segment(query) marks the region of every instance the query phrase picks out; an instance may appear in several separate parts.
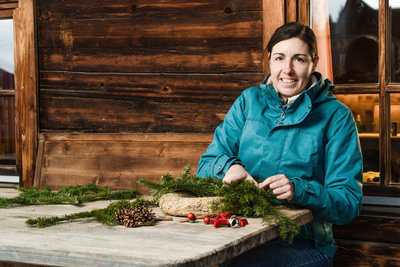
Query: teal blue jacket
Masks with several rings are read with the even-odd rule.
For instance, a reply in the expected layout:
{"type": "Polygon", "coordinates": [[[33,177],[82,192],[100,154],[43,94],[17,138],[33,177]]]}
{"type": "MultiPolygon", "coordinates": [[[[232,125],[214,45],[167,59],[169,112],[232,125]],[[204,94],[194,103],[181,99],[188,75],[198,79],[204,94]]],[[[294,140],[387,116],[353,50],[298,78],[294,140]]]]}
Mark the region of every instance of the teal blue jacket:
{"type": "Polygon", "coordinates": [[[334,86],[328,79],[324,80],[320,73],[315,72],[316,82],[308,89],[299,95],[290,106],[284,107],[274,87],[266,83],[268,76],[260,85],[246,89],[235,102],[227,114],[223,122],[215,131],[213,141],[200,159],[197,176],[202,177],[217,177],[222,179],[229,168],[234,163],[242,164],[250,175],[259,179],[264,179],[277,174],[285,174],[294,185],[295,192],[291,203],[313,210],[313,221],[302,229],[302,233],[314,241],[316,248],[333,258],[336,248],[332,231],[332,224],[342,225],[348,223],[360,213],[362,201],[362,156],[354,118],[350,109],[336,99],[332,93],[334,86]]]}

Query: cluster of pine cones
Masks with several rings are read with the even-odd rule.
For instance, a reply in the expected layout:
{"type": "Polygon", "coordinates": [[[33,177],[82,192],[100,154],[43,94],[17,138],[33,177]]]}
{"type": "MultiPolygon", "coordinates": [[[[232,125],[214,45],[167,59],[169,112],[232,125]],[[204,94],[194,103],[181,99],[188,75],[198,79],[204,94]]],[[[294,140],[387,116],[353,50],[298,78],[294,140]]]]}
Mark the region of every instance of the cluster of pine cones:
{"type": "Polygon", "coordinates": [[[116,221],[119,225],[123,225],[126,227],[133,227],[139,224],[139,223],[145,225],[152,225],[155,221],[155,214],[144,206],[139,206],[134,209],[132,208],[126,208],[118,210],[115,214],[114,217],[116,221]]]}

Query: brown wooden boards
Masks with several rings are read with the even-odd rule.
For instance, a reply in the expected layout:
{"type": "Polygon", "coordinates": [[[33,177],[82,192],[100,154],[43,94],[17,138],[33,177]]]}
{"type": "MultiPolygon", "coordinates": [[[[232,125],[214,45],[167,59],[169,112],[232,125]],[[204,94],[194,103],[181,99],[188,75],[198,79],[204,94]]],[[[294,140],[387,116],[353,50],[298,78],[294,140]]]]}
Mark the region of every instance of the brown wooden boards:
{"type": "Polygon", "coordinates": [[[198,161],[212,140],[212,135],[184,134],[180,135],[156,134],[151,135],[139,134],[135,135],[105,134],[50,135],[41,135],[40,147],[44,150],[39,152],[38,163],[37,177],[35,177],[35,186],[42,188],[48,185],[53,191],[69,185],[83,185],[89,183],[93,183],[100,186],[107,186],[111,189],[126,189],[136,188],[144,193],[148,193],[148,188],[137,185],[137,180],[141,178],[157,181],[161,179],[162,175],[168,173],[176,177],[182,173],[186,165],[191,164],[192,174],[196,174],[198,161]]]}

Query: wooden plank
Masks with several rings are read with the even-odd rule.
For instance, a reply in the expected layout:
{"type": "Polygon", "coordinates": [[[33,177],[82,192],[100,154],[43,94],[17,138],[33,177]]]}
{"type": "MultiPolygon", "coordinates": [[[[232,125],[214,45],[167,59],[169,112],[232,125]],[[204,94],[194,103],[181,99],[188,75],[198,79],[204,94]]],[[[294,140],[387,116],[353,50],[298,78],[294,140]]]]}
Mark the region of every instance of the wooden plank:
{"type": "Polygon", "coordinates": [[[259,1],[247,1],[245,5],[239,1],[198,2],[168,1],[144,1],[134,2],[137,9],[132,16],[132,3],[125,2],[99,1],[92,5],[80,2],[59,5],[44,1],[39,1],[39,17],[38,32],[40,68],[48,70],[60,70],[106,72],[178,72],[215,73],[261,71],[262,57],[262,12],[259,1]]]}
{"type": "Polygon", "coordinates": [[[102,73],[90,73],[47,71],[40,71],[40,90],[41,94],[63,97],[67,96],[80,97],[115,98],[129,98],[149,102],[157,100],[170,101],[191,101],[189,102],[212,101],[233,102],[246,88],[257,85],[263,80],[262,72],[253,73],[209,74],[183,74],[179,75],[175,74],[156,73],[152,74],[102,73]],[[230,90],[222,90],[225,88],[230,90]]]}
{"type": "Polygon", "coordinates": [[[310,26],[310,0],[298,0],[298,20],[299,22],[310,26]]]}
{"type": "Polygon", "coordinates": [[[35,9],[34,2],[29,0],[20,0],[18,8],[14,11],[14,33],[15,69],[16,113],[15,111],[17,129],[16,133],[18,146],[16,158],[21,178],[21,185],[25,187],[31,187],[33,182],[35,167],[37,143],[37,135],[38,131],[37,124],[38,109],[37,102],[37,70],[35,32],[35,22],[34,17],[35,9]]]}
{"type": "MultiPolygon", "coordinates": [[[[132,47],[161,48],[165,47],[173,49],[177,46],[230,46],[236,44],[241,44],[247,46],[257,44],[257,39],[261,41],[262,35],[262,11],[240,11],[227,15],[223,11],[208,13],[178,13],[176,9],[173,13],[161,13],[157,15],[133,16],[126,17],[122,16],[106,19],[102,17],[83,20],[79,19],[71,20],[65,13],[61,17],[38,21],[39,39],[39,48],[50,48],[97,49],[117,48],[126,49],[132,47]]],[[[103,14],[110,14],[105,9],[103,14]]]]}
{"type": "Polygon", "coordinates": [[[382,186],[386,186],[390,183],[391,171],[391,160],[389,155],[391,155],[390,128],[390,111],[386,108],[390,106],[390,99],[385,91],[385,87],[388,80],[386,66],[387,51],[386,48],[389,38],[387,35],[389,32],[387,28],[388,25],[386,17],[388,13],[388,1],[384,0],[379,0],[379,5],[380,9],[379,16],[379,69],[379,83],[380,87],[379,106],[379,152],[380,150],[379,157],[380,183],[382,186]]]}
{"type": "Polygon", "coordinates": [[[0,19],[9,19],[13,18],[14,10],[12,9],[8,9],[6,10],[2,10],[0,13],[0,19]]]}
{"type": "Polygon", "coordinates": [[[9,96],[14,96],[15,94],[15,90],[11,89],[1,89],[0,92],[0,97],[9,96]]]}
{"type": "Polygon", "coordinates": [[[1,3],[0,1],[0,11],[4,12],[2,11],[4,10],[17,8],[18,6],[18,2],[5,3],[1,3]]]}
{"type": "Polygon", "coordinates": [[[202,142],[211,143],[213,138],[213,134],[198,134],[194,133],[184,134],[159,134],[161,133],[153,134],[107,134],[103,133],[97,134],[83,133],[40,133],[39,136],[39,140],[50,141],[123,141],[146,142],[180,142],[184,141],[188,144],[192,142],[202,142]]]}
{"type": "Polygon", "coordinates": [[[105,18],[118,18],[145,17],[148,19],[163,15],[172,19],[177,19],[176,13],[180,16],[187,14],[202,16],[204,14],[214,15],[219,14],[225,14],[226,16],[245,11],[261,11],[262,5],[261,0],[224,0],[214,1],[210,0],[200,1],[176,0],[138,0],[134,2],[127,0],[121,0],[117,1],[109,0],[86,0],[84,4],[84,9],[82,9],[82,3],[78,1],[64,1],[62,6],[60,6],[60,1],[42,0],[38,0],[38,19],[41,20],[63,18],[73,20],[80,19],[105,18]]]}
{"type": "Polygon", "coordinates": [[[35,175],[33,183],[33,186],[40,188],[40,180],[43,163],[44,144],[46,142],[43,140],[39,140],[38,143],[38,149],[36,165],[35,171],[35,175]]]}
{"type": "Polygon", "coordinates": [[[369,216],[361,215],[348,224],[343,226],[334,226],[334,230],[335,238],[344,239],[349,239],[369,241],[382,242],[400,244],[400,230],[398,226],[400,223],[400,217],[387,217],[369,216]]]}
{"type": "Polygon", "coordinates": [[[286,22],[289,22],[298,21],[298,0],[288,0],[284,1],[286,2],[286,22]]]}
{"type": "Polygon", "coordinates": [[[86,72],[123,72],[144,73],[148,72],[153,73],[180,73],[184,72],[197,73],[210,73],[243,72],[260,72],[262,60],[261,42],[260,38],[260,43],[255,46],[251,47],[239,45],[220,47],[181,47],[178,49],[158,49],[134,48],[127,44],[120,44],[120,47],[107,49],[70,50],[56,49],[39,49],[39,66],[41,70],[62,70],[86,72]]]}
{"type": "Polygon", "coordinates": [[[16,3],[17,5],[18,1],[19,0],[0,0],[0,4],[10,4],[14,3],[15,4],[16,3]]]}
{"type": "Polygon", "coordinates": [[[336,240],[338,245],[338,250],[333,261],[333,266],[359,267],[372,266],[400,266],[400,245],[396,244],[376,242],[368,242],[356,240],[340,240],[336,240]]]}
{"type": "Polygon", "coordinates": [[[278,27],[285,23],[285,0],[263,0],[263,45],[264,55],[263,70],[264,76],[268,75],[270,71],[269,66],[268,55],[266,51],[266,48],[271,36],[278,27]]]}
{"type": "Polygon", "coordinates": [[[35,178],[35,182],[41,188],[48,186],[54,190],[70,185],[93,183],[100,186],[107,186],[114,189],[136,188],[147,195],[149,189],[138,185],[137,181],[141,178],[158,181],[164,174],[168,173],[176,177],[182,173],[185,166],[190,164],[193,174],[196,174],[198,161],[213,139],[211,134],[205,135],[185,134],[181,135],[159,134],[150,135],[142,134],[135,135],[89,134],[72,135],[68,134],[61,135],[55,134],[42,134],[41,137],[44,142],[44,147],[41,170],[35,178]]]}
{"type": "Polygon", "coordinates": [[[178,101],[174,102],[156,102],[158,101],[147,102],[125,99],[98,99],[94,98],[50,97],[41,94],[41,115],[40,126],[43,131],[63,131],[96,132],[113,133],[111,132],[140,133],[211,133],[222,122],[224,115],[229,109],[233,102],[210,103],[182,102],[178,101]]]}

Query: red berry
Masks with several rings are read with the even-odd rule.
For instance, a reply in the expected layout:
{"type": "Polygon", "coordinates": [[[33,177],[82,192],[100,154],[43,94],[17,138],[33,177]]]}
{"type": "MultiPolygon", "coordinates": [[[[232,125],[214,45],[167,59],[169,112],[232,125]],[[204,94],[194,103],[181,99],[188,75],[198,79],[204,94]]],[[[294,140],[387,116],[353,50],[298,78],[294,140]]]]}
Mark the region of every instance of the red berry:
{"type": "Polygon", "coordinates": [[[205,224],[209,224],[210,222],[210,217],[206,216],[206,218],[205,216],[203,220],[205,224]]]}
{"type": "Polygon", "coordinates": [[[187,216],[188,219],[193,222],[196,220],[196,216],[192,213],[189,213],[187,216]]]}

